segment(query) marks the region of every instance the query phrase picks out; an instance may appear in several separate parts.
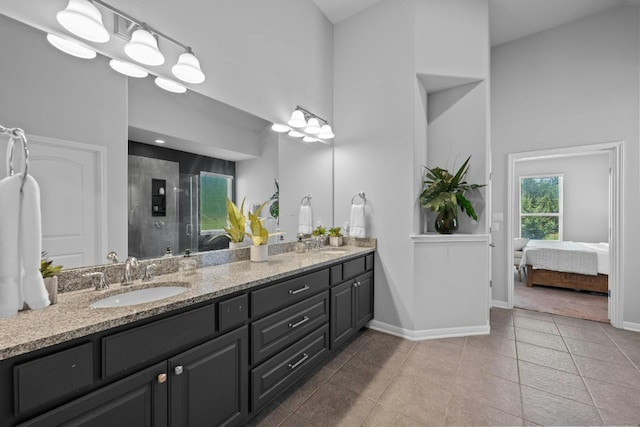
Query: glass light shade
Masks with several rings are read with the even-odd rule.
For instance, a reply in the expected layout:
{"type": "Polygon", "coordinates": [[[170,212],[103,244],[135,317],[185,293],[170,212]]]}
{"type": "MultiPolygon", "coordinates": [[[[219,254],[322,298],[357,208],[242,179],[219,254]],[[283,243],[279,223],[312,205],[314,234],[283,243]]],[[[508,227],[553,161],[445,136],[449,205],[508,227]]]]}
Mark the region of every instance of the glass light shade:
{"type": "Polygon", "coordinates": [[[116,59],[111,59],[109,63],[112,69],[118,72],[127,76],[138,78],[143,78],[148,76],[148,72],[140,67],[136,65],[129,62],[123,61],[116,59]]]}
{"type": "Polygon", "coordinates": [[[306,135],[303,139],[304,142],[308,142],[309,143],[318,141],[318,139],[314,137],[306,135]]]}
{"type": "Polygon", "coordinates": [[[289,136],[296,138],[300,138],[305,136],[304,134],[295,130],[290,130],[288,133],[289,136]]]}
{"type": "Polygon", "coordinates": [[[282,124],[274,123],[271,128],[274,131],[280,133],[287,132],[291,130],[292,129],[288,126],[282,124]]]}
{"type": "Polygon", "coordinates": [[[100,12],[95,5],[86,0],[69,0],[67,7],[56,14],[57,21],[67,30],[77,36],[90,41],[100,43],[108,42],[110,36],[102,21],[102,17],[100,12]]]}
{"type": "Polygon", "coordinates": [[[314,117],[312,117],[308,120],[307,125],[306,129],[305,127],[305,132],[309,134],[316,134],[320,132],[320,124],[318,119],[314,117]]]}
{"type": "Polygon", "coordinates": [[[96,52],[89,48],[72,39],[62,37],[52,34],[47,34],[47,38],[48,42],[58,49],[68,54],[79,58],[88,59],[92,59],[96,57],[96,52]]]}
{"type": "Polygon", "coordinates": [[[155,81],[156,85],[165,90],[175,93],[184,93],[188,89],[182,85],[172,80],[167,79],[162,77],[156,77],[155,81]]]}
{"type": "Polygon", "coordinates": [[[202,83],[205,79],[205,75],[201,70],[199,61],[193,53],[190,50],[180,55],[177,63],[172,68],[172,72],[174,76],[183,81],[188,83],[197,84],[202,83]]]}
{"type": "Polygon", "coordinates": [[[125,45],[124,49],[126,54],[132,59],[138,62],[146,65],[155,66],[162,65],[165,61],[164,55],[159,51],[156,39],[150,32],[142,28],[140,28],[133,32],[130,42],[125,45]]]}
{"type": "Polygon", "coordinates": [[[335,137],[334,133],[332,131],[331,127],[327,124],[326,124],[321,127],[319,132],[317,136],[322,139],[331,139],[335,137]]]}
{"type": "Polygon", "coordinates": [[[301,128],[306,127],[307,123],[305,119],[304,114],[301,110],[296,110],[292,113],[291,117],[288,122],[288,125],[295,128],[301,128]]]}

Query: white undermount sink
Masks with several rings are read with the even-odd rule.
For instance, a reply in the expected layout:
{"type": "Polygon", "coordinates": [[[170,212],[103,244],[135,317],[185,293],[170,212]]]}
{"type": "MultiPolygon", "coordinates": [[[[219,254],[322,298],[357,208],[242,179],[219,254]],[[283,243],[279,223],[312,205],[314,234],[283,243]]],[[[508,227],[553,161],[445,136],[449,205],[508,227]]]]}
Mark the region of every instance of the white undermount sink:
{"type": "Polygon", "coordinates": [[[157,286],[121,293],[100,299],[89,306],[92,308],[115,308],[147,303],[171,297],[183,293],[190,288],[183,286],[177,286],[181,282],[175,282],[171,285],[157,286]]]}

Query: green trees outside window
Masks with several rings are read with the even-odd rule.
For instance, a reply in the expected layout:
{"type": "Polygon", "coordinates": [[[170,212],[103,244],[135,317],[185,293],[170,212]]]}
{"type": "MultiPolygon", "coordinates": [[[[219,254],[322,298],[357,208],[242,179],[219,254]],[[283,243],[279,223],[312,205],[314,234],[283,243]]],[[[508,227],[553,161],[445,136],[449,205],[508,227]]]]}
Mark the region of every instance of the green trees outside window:
{"type": "Polygon", "coordinates": [[[230,176],[200,171],[200,230],[202,234],[209,234],[218,232],[223,233],[224,229],[227,225],[227,198],[232,198],[232,177],[230,176]]]}
{"type": "Polygon", "coordinates": [[[524,238],[544,240],[562,240],[562,176],[539,176],[535,177],[520,177],[520,236],[524,238]]]}

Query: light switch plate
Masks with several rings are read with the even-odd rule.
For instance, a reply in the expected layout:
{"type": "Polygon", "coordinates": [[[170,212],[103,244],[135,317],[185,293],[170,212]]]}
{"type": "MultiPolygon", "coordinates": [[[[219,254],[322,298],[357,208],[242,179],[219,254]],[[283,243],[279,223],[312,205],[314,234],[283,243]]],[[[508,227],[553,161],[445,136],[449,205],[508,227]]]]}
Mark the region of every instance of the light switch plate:
{"type": "Polygon", "coordinates": [[[504,214],[501,212],[494,212],[492,215],[492,221],[504,221],[504,214]]]}

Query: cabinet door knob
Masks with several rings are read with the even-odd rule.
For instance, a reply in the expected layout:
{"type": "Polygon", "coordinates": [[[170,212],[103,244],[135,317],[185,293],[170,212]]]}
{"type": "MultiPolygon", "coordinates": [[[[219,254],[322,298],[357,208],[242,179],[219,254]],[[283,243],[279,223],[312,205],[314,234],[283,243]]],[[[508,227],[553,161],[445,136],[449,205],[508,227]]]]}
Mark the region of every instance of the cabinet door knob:
{"type": "Polygon", "coordinates": [[[167,378],[167,374],[166,373],[162,373],[158,375],[157,378],[158,383],[162,384],[162,383],[166,382],[167,378]]]}
{"type": "Polygon", "coordinates": [[[183,372],[183,366],[181,365],[179,365],[174,368],[174,373],[177,375],[181,375],[183,372]]]}

